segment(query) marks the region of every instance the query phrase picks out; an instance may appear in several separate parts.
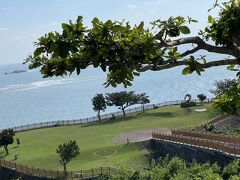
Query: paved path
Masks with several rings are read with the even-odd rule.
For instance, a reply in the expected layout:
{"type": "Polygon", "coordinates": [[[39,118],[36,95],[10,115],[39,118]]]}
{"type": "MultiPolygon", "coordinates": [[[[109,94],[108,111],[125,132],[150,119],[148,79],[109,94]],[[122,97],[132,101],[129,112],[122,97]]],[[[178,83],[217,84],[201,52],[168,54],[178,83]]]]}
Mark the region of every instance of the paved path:
{"type": "Polygon", "coordinates": [[[151,129],[143,130],[132,132],[124,133],[120,134],[117,136],[113,137],[112,141],[115,143],[124,143],[128,141],[129,139],[129,142],[138,142],[152,139],[152,132],[156,132],[168,134],[171,134],[171,130],[166,128],[162,128],[158,129],[151,129]]]}

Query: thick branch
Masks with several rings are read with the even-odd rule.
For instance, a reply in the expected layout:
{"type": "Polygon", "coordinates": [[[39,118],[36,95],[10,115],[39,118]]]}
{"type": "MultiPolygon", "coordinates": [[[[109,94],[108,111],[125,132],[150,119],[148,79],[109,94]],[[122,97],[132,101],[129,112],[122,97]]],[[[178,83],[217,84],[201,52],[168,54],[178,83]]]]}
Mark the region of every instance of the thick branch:
{"type": "MultiPolygon", "coordinates": [[[[175,62],[171,64],[166,64],[155,66],[149,65],[145,66],[140,69],[137,70],[140,72],[144,72],[148,70],[157,71],[158,71],[175,67],[185,65],[186,65],[187,67],[188,63],[187,61],[179,61],[175,62]]],[[[201,64],[200,65],[201,67],[205,69],[208,68],[218,66],[229,65],[236,64],[240,64],[240,60],[238,59],[225,59],[223,60],[211,61],[207,63],[201,64]]]]}
{"type": "Polygon", "coordinates": [[[196,52],[201,49],[200,48],[199,46],[196,47],[190,50],[188,50],[181,54],[180,56],[183,57],[187,56],[196,52]]]}
{"type": "Polygon", "coordinates": [[[187,44],[197,44],[199,49],[198,50],[202,49],[203,50],[207,50],[205,51],[221,54],[226,54],[231,55],[235,57],[239,57],[240,55],[240,51],[237,49],[230,49],[230,48],[214,46],[206,43],[204,40],[197,36],[196,37],[192,37],[182,38],[168,42],[161,42],[159,45],[160,48],[166,47],[170,47],[187,44]]]}

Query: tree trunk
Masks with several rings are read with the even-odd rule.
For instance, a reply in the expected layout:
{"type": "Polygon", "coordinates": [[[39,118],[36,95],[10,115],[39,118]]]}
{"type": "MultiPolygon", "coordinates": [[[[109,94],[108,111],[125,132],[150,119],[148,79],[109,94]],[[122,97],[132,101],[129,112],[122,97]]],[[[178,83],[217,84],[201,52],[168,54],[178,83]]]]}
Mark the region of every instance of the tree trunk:
{"type": "Polygon", "coordinates": [[[7,156],[9,154],[8,147],[7,145],[4,145],[4,148],[7,156]]]}
{"type": "Polygon", "coordinates": [[[122,108],[122,111],[125,117],[126,114],[125,113],[124,107],[120,107],[122,108]]]}
{"type": "Polygon", "coordinates": [[[98,112],[98,116],[97,114],[99,121],[101,121],[100,112],[99,110],[98,112]]]}
{"type": "Polygon", "coordinates": [[[144,103],[143,105],[142,103],[143,109],[143,113],[145,110],[144,103]]]}
{"type": "Polygon", "coordinates": [[[66,164],[63,164],[64,170],[64,175],[67,180],[67,169],[66,164]]]}

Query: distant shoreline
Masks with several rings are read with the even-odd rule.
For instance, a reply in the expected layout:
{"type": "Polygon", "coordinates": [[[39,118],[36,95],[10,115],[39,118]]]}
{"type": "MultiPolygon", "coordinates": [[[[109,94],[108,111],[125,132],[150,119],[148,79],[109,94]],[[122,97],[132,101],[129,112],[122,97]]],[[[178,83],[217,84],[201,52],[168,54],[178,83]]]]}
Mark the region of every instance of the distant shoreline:
{"type": "Polygon", "coordinates": [[[27,72],[27,70],[14,70],[14,71],[7,73],[8,72],[3,73],[6,75],[11,74],[15,74],[27,72]]]}

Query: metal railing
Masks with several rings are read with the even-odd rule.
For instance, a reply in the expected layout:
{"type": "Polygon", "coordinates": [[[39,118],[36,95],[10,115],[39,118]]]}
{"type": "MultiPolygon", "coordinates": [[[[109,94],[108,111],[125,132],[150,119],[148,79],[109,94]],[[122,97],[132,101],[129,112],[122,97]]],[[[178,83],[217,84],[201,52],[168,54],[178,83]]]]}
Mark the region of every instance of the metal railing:
{"type": "MultiPolygon", "coordinates": [[[[36,129],[44,128],[61,126],[76,125],[90,123],[99,121],[98,117],[97,116],[93,116],[93,117],[79,119],[69,120],[64,120],[52,121],[36,123],[25,125],[12,127],[10,128],[14,130],[14,132],[18,132],[36,129]]],[[[154,104],[150,104],[144,105],[144,109],[147,110],[153,109],[157,107],[171,106],[174,105],[180,105],[185,100],[178,100],[176,101],[170,101],[154,104]]],[[[105,114],[100,116],[101,120],[108,120],[117,117],[121,117],[123,116],[123,112],[121,111],[117,111],[117,112],[105,114]]],[[[138,106],[140,107],[137,107],[125,110],[126,115],[127,114],[130,114],[139,112],[143,111],[143,107],[142,106],[138,106]]],[[[204,100],[204,103],[210,103],[212,100],[212,98],[211,98],[204,100]]],[[[192,101],[199,103],[199,100],[197,99],[193,99],[192,101]]]]}
{"type": "Polygon", "coordinates": [[[206,139],[197,138],[193,137],[189,137],[180,135],[156,133],[152,133],[153,138],[159,140],[168,141],[185,144],[188,145],[195,146],[203,148],[211,149],[217,151],[218,151],[229,154],[239,157],[240,155],[240,148],[238,145],[226,143],[224,142],[215,141],[206,139]]]}
{"type": "Polygon", "coordinates": [[[238,144],[240,147],[240,137],[233,136],[227,135],[221,135],[213,134],[205,132],[192,131],[189,129],[175,129],[170,132],[174,135],[184,136],[197,138],[210,140],[213,141],[223,142],[233,144],[238,144]]]}

